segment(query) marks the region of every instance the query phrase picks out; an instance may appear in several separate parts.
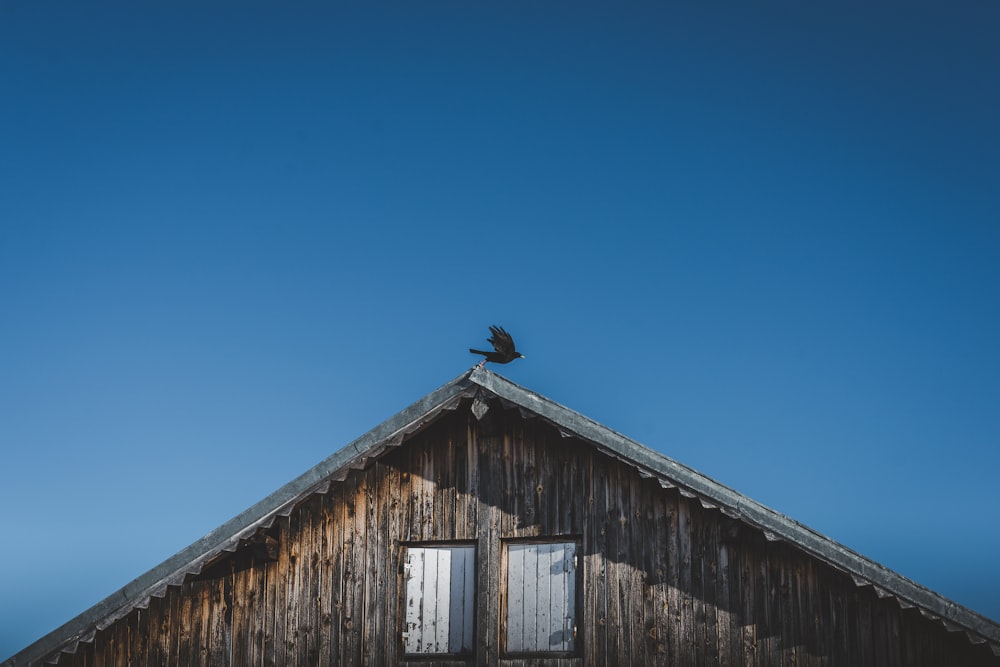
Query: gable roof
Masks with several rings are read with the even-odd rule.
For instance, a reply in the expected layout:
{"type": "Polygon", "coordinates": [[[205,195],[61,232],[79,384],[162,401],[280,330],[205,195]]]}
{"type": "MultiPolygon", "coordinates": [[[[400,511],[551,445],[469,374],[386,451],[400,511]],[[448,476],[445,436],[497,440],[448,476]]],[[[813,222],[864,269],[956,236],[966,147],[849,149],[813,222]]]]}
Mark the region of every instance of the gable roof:
{"type": "Polygon", "coordinates": [[[636,469],[641,476],[656,478],[663,488],[676,488],[681,494],[759,529],[770,540],[783,540],[836,569],[850,575],[858,586],[871,586],[880,597],[894,596],[902,608],[912,607],[952,631],[964,631],[973,644],[988,642],[994,654],[1000,656],[1000,625],[900,575],[797,522],[729,488],[590,419],[487,370],[475,367],[386,420],[270,495],[4,662],[3,667],[57,661],[61,652],[74,652],[80,642],[92,642],[96,633],[137,609],[146,607],[151,597],[163,597],[168,586],[178,586],[226,552],[233,552],[260,529],[269,527],[278,517],[288,516],[296,505],[316,492],[325,492],[332,481],[343,481],[351,470],[365,468],[369,461],[402,443],[406,437],[439,418],[443,412],[457,408],[461,399],[493,395],[529,414],[550,422],[563,434],[579,438],[636,469]]]}

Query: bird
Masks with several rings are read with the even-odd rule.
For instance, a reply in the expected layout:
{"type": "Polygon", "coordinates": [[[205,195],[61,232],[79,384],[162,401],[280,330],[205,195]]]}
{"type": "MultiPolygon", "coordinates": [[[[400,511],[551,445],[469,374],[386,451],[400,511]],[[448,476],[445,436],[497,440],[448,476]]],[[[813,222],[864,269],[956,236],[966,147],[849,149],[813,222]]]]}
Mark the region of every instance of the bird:
{"type": "Polygon", "coordinates": [[[483,355],[485,358],[478,364],[481,368],[488,361],[500,364],[506,364],[518,358],[524,358],[524,355],[516,351],[515,344],[510,334],[501,327],[495,325],[489,327],[492,336],[486,340],[493,346],[495,351],[491,352],[470,348],[471,353],[483,355]]]}

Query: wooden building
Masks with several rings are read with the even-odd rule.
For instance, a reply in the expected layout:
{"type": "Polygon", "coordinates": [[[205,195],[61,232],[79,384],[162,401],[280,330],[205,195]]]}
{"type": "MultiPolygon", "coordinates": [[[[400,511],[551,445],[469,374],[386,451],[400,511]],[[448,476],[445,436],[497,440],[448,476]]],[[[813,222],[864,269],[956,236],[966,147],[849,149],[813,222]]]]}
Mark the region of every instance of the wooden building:
{"type": "Polygon", "coordinates": [[[189,665],[502,665],[507,666],[686,665],[1000,665],[1000,626],[679,463],[497,375],[477,368],[421,399],[237,517],[3,663],[6,667],[49,663],[78,666],[189,665]]]}

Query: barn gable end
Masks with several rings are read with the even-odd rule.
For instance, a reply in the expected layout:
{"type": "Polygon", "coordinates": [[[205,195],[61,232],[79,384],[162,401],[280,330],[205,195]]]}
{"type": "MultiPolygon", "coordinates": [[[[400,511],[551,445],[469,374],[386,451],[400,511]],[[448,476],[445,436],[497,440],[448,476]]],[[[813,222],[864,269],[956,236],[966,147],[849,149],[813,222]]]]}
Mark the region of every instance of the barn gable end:
{"type": "Polygon", "coordinates": [[[490,372],[476,368],[411,406],[187,549],[4,663],[77,665],[428,664],[426,637],[439,637],[435,664],[587,665],[592,664],[823,664],[890,665],[999,664],[1000,627],[684,466],[490,372]],[[416,556],[436,564],[454,546],[458,565],[415,571],[416,556]],[[470,627],[433,633],[423,626],[457,621],[470,627]],[[475,588],[440,586],[455,571],[475,588]],[[428,605],[415,612],[413,600],[424,597],[428,605]],[[413,640],[414,626],[429,633],[413,640]],[[541,580],[557,592],[542,592],[541,580]]]}

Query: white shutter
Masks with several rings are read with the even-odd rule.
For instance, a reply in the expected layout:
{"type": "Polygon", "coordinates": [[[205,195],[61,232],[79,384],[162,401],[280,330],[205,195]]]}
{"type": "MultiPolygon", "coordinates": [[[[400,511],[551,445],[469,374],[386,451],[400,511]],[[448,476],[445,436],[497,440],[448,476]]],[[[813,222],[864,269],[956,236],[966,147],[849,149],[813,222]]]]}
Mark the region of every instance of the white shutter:
{"type": "Polygon", "coordinates": [[[471,652],[473,648],[474,580],[474,546],[429,546],[407,548],[405,600],[405,618],[404,649],[406,653],[452,654],[471,652]]]}
{"type": "Polygon", "coordinates": [[[542,544],[510,544],[507,548],[507,652],[570,652],[574,650],[576,576],[575,571],[576,543],[571,542],[542,544]]]}

